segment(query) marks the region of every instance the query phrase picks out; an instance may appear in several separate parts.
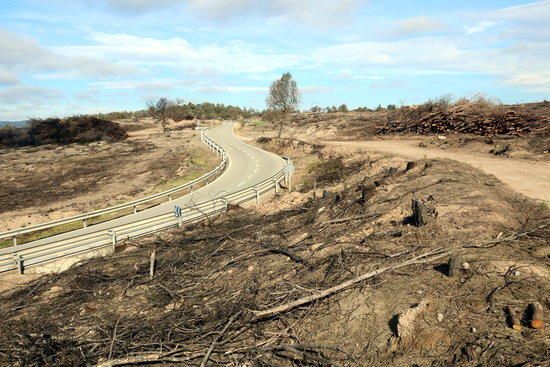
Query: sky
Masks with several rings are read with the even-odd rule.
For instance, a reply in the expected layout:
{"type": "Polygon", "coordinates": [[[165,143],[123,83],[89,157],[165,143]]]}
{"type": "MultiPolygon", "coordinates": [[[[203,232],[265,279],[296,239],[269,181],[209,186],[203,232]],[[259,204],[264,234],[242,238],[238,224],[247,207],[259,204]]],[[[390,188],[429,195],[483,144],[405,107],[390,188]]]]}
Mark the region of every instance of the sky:
{"type": "Polygon", "coordinates": [[[302,108],[347,104],[350,108],[394,104],[413,104],[448,94],[456,98],[481,94],[505,103],[527,102],[548,99],[550,90],[550,0],[533,2],[514,0],[392,0],[40,0],[0,0],[0,120],[18,120],[33,117],[64,116],[74,114],[143,109],[147,101],[161,97],[194,102],[208,101],[263,109],[270,83],[288,71],[294,76],[302,93],[302,108]]]}

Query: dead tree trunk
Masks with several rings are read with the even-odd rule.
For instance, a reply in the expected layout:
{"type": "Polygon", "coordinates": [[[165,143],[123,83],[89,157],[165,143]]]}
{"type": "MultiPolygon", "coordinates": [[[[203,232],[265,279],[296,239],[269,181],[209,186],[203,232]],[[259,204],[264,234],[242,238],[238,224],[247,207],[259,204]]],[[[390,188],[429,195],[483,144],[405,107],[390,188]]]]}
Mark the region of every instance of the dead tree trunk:
{"type": "Polygon", "coordinates": [[[412,212],[412,224],[417,227],[420,227],[426,225],[427,221],[426,220],[426,212],[424,204],[423,204],[418,200],[413,198],[411,206],[412,212]]]}

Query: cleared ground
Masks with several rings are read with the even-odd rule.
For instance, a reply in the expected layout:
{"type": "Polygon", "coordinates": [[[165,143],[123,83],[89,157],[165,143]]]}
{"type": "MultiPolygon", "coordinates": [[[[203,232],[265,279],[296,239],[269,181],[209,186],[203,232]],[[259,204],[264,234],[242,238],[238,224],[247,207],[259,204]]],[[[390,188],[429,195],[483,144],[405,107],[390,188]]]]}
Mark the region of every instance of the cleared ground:
{"type": "Polygon", "coordinates": [[[130,137],[126,141],[113,143],[101,142],[79,145],[30,147],[17,149],[5,149],[0,151],[0,169],[4,178],[0,181],[0,230],[10,229],[69,216],[123,202],[167,189],[195,178],[217,166],[218,158],[202,146],[195,130],[181,126],[181,130],[173,130],[164,134],[150,121],[146,120],[133,124],[125,124],[130,130],[130,137]]]}

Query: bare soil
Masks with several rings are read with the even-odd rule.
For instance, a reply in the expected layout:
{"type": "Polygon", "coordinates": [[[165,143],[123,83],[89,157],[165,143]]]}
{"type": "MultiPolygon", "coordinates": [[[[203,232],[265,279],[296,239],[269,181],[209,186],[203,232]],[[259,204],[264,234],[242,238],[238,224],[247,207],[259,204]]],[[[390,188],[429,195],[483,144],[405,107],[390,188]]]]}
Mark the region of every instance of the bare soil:
{"type": "Polygon", "coordinates": [[[130,131],[128,140],[117,142],[95,142],[87,144],[51,145],[0,150],[0,168],[2,175],[0,182],[0,231],[74,215],[133,199],[164,190],[205,173],[217,164],[217,158],[202,146],[195,130],[185,128],[175,129],[164,134],[149,120],[145,119],[136,123],[122,122],[130,131]]]}

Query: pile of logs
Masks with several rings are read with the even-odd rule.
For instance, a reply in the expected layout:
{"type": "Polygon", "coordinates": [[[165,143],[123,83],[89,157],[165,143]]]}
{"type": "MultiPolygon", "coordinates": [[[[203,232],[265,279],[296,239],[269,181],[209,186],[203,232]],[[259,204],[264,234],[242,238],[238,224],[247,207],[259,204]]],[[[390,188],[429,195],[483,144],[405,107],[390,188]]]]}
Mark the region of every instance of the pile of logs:
{"type": "Polygon", "coordinates": [[[406,107],[400,109],[394,113],[389,115],[386,125],[379,128],[380,134],[393,133],[432,134],[453,133],[460,133],[484,136],[507,135],[519,136],[524,135],[532,131],[534,127],[541,124],[540,118],[532,114],[525,112],[518,113],[512,110],[495,112],[490,110],[473,110],[465,106],[460,105],[442,109],[430,109],[420,106],[416,108],[406,107]]]}

